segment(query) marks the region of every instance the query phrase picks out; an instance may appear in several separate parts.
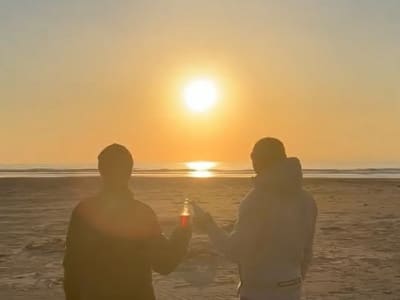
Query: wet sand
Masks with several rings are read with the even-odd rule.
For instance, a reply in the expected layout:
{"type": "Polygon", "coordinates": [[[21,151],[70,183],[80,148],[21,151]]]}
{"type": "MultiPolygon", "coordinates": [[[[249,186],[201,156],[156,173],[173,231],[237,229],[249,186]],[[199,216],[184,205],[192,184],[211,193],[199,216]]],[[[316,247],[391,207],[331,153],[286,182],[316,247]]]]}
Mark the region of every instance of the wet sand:
{"type": "MultiPolygon", "coordinates": [[[[400,299],[400,180],[370,179],[305,179],[305,187],[315,196],[319,209],[315,246],[314,262],[304,286],[303,299],[400,299]]],[[[71,210],[78,201],[96,193],[100,184],[98,178],[32,178],[4,179],[0,180],[0,300],[31,299],[53,300],[64,299],[62,291],[62,261],[66,229],[71,210]]],[[[251,180],[242,178],[134,178],[133,186],[136,198],[151,205],[158,215],[163,228],[167,234],[178,221],[178,215],[184,196],[197,200],[216,217],[217,221],[228,229],[232,227],[240,200],[251,187],[251,180]]],[[[238,280],[236,266],[223,258],[210,248],[206,237],[199,233],[194,233],[189,256],[177,271],[165,277],[156,275],[154,281],[159,299],[235,299],[235,288],[238,280]]]]}

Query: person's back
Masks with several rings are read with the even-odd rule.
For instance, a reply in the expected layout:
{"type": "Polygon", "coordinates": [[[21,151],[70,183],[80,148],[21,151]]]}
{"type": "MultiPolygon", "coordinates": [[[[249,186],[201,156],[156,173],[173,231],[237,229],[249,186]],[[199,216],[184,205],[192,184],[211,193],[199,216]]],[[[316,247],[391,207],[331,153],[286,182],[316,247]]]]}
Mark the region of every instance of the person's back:
{"type": "Polygon", "coordinates": [[[275,287],[297,287],[304,278],[312,255],[312,244],[316,211],[315,200],[301,188],[301,167],[299,161],[294,158],[289,158],[276,165],[271,169],[258,175],[255,180],[255,187],[241,203],[240,212],[242,228],[238,229],[249,237],[241,247],[246,248],[236,257],[241,269],[242,293],[254,295],[263,294],[266,287],[272,290],[275,287]]]}
{"type": "MultiPolygon", "coordinates": [[[[185,229],[176,229],[169,240],[163,236],[157,219],[152,209],[146,205],[134,199],[132,194],[127,187],[127,182],[116,175],[122,170],[114,170],[112,177],[114,182],[103,173],[109,171],[100,161],[105,159],[111,163],[113,168],[118,167],[119,162],[115,160],[114,154],[110,157],[99,158],[99,168],[105,182],[103,191],[97,196],[79,203],[73,211],[67,236],[67,245],[64,261],[65,276],[64,281],[64,287],[67,300],[99,300],[103,299],[134,300],[132,299],[149,300],[155,299],[152,284],[152,270],[164,274],[171,272],[176,266],[185,253],[191,230],[185,229]]],[[[129,179],[131,168],[128,163],[126,174],[129,179]]],[[[112,145],[113,152],[117,148],[121,146],[112,145]]]]}
{"type": "Polygon", "coordinates": [[[271,138],[265,138],[256,143],[251,156],[254,169],[257,175],[254,181],[254,187],[242,201],[240,206],[238,219],[233,231],[228,235],[221,230],[208,214],[195,205],[196,223],[204,227],[214,245],[229,258],[239,264],[241,281],[240,294],[242,299],[300,299],[300,291],[301,283],[305,276],[312,257],[312,246],[316,216],[317,212],[315,203],[311,196],[302,189],[302,170],[299,160],[295,158],[287,158],[283,144],[278,140],[271,138]]]}

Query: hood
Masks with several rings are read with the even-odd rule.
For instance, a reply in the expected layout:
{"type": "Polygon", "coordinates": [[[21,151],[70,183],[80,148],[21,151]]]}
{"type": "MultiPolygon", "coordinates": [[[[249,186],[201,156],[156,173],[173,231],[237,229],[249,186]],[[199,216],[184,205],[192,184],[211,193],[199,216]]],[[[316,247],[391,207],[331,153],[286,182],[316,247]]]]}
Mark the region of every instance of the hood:
{"type": "Polygon", "coordinates": [[[286,192],[299,191],[302,187],[302,181],[303,177],[301,164],[298,158],[288,158],[259,174],[255,178],[255,187],[258,189],[267,189],[273,191],[286,192]]]}

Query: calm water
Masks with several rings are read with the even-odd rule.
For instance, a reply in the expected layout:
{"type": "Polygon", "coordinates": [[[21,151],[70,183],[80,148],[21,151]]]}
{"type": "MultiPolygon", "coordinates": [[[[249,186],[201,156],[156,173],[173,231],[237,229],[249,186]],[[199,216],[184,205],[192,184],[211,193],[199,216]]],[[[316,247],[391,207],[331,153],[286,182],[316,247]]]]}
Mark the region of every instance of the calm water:
{"type": "MultiPolygon", "coordinates": [[[[255,175],[252,170],[235,170],[213,169],[200,169],[196,170],[186,169],[136,169],[133,176],[154,177],[193,177],[197,178],[218,177],[251,177],[255,175]]],[[[310,178],[400,178],[400,169],[394,169],[336,169],[304,169],[304,176],[310,178]]],[[[98,176],[98,171],[95,169],[54,169],[44,168],[27,169],[19,168],[17,169],[0,169],[0,178],[43,177],[73,177],[98,176]]]]}

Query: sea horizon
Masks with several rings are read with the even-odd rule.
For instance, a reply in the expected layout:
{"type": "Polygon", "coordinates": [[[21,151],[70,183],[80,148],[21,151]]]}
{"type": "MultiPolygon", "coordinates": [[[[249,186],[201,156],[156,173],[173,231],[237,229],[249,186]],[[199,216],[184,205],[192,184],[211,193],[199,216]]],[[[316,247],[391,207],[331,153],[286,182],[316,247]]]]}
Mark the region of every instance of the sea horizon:
{"type": "MultiPolygon", "coordinates": [[[[166,165],[149,164],[136,167],[132,173],[133,176],[142,177],[191,177],[198,178],[221,177],[241,177],[243,178],[255,176],[254,172],[250,166],[243,166],[224,164],[220,165],[216,164],[211,167],[204,167],[196,168],[185,166],[186,163],[177,163],[166,165]]],[[[16,164],[10,165],[0,164],[0,178],[28,178],[71,177],[95,177],[99,176],[98,170],[94,164],[68,165],[25,164],[16,164]]],[[[320,168],[303,167],[304,178],[375,178],[400,179],[400,167],[342,167],[334,168],[330,167],[320,168]]],[[[204,164],[210,162],[200,162],[204,164]]]]}

